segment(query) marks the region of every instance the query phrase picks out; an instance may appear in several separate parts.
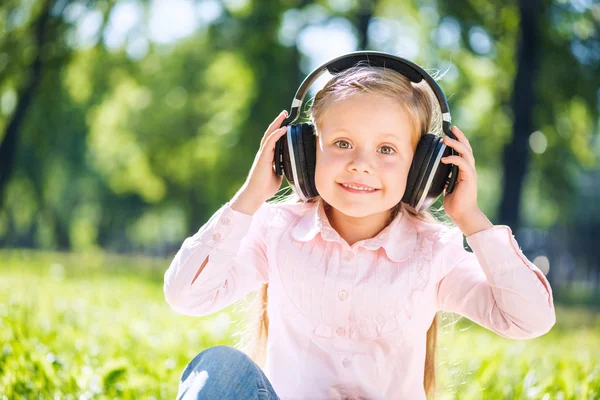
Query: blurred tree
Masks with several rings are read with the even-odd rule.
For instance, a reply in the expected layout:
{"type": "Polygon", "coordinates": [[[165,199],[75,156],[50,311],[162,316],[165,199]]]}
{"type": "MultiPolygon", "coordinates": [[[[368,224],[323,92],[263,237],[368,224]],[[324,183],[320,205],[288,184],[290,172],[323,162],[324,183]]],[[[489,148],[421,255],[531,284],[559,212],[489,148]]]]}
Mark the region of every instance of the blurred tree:
{"type": "MultiPolygon", "coordinates": [[[[19,12],[25,12],[11,1],[4,4],[5,9],[3,13],[8,16],[5,29],[8,31],[0,45],[0,49],[5,56],[12,60],[20,58],[20,48],[14,45],[21,39],[26,42],[32,42],[29,55],[34,61],[24,67],[25,75],[16,82],[23,81],[17,91],[16,96],[17,100],[15,109],[6,127],[0,143],[0,208],[2,207],[3,193],[11,175],[19,134],[36,90],[42,77],[42,72],[47,56],[47,44],[56,40],[57,28],[53,27],[48,28],[50,17],[50,9],[52,4],[51,0],[46,0],[40,5],[37,17],[32,22],[24,37],[15,38],[22,35],[15,26],[19,24],[18,18],[19,12]]],[[[10,75],[3,74],[4,80],[10,75]]]]}
{"type": "Polygon", "coordinates": [[[358,9],[356,13],[356,24],[359,37],[359,50],[368,50],[368,46],[369,40],[368,32],[369,26],[372,20],[374,12],[377,6],[377,0],[363,0],[359,2],[358,9]]]}
{"type": "MultiPolygon", "coordinates": [[[[519,31],[519,11],[516,0],[503,6],[472,0],[462,6],[427,0],[400,3],[389,0],[348,2],[291,0],[281,3],[187,1],[200,22],[187,34],[170,41],[150,30],[165,17],[158,1],[88,1],[52,2],[41,60],[42,72],[24,118],[16,115],[36,54],[34,27],[45,3],[41,0],[24,4],[13,1],[0,3],[0,39],[0,131],[8,132],[11,119],[21,118],[11,166],[1,171],[6,182],[0,210],[0,245],[87,249],[98,246],[117,251],[146,249],[160,255],[172,251],[240,188],[252,163],[264,130],[281,109],[287,108],[306,71],[321,43],[308,44],[305,34],[315,27],[328,28],[333,21],[347,31],[356,47],[394,52],[428,66],[450,58],[457,69],[441,82],[450,98],[453,115],[480,153],[494,155],[510,140],[514,113],[510,108],[516,73],[514,62],[519,31]],[[463,39],[456,44],[450,40],[456,28],[463,39]]],[[[573,174],[572,167],[594,163],[592,151],[585,145],[597,119],[592,85],[597,85],[593,47],[595,31],[588,27],[593,13],[574,10],[563,4],[545,2],[548,11],[540,19],[538,79],[530,85],[537,95],[531,128],[524,128],[519,146],[535,147],[524,193],[526,224],[548,227],[559,217],[557,207],[569,200],[563,188],[573,174]],[[574,29],[585,41],[571,46],[574,29]],[[538,152],[544,139],[546,152],[538,152]],[[551,172],[556,186],[549,187],[551,172]]],[[[503,195],[494,156],[477,159],[483,180],[492,184],[481,187],[482,203],[489,208],[503,195]]],[[[528,102],[517,110],[526,113],[528,102]]],[[[6,132],[1,140],[11,141],[6,132]]]]}
{"type": "MultiPolygon", "coordinates": [[[[568,206],[577,190],[578,171],[597,165],[597,155],[592,147],[592,136],[598,132],[598,107],[597,92],[600,85],[600,43],[598,26],[600,15],[596,6],[582,3],[578,5],[558,0],[513,1],[508,3],[494,4],[479,0],[458,3],[439,0],[440,12],[447,18],[452,18],[459,24],[463,48],[477,57],[491,58],[498,65],[495,95],[499,100],[496,112],[506,113],[513,120],[512,133],[505,146],[503,161],[503,182],[498,223],[508,224],[516,229],[524,222],[521,220],[523,189],[529,204],[538,209],[527,208],[526,224],[548,227],[558,221],[566,222],[573,217],[568,206]],[[575,107],[586,124],[564,124],[575,120],[566,116],[575,107]],[[488,35],[492,39],[493,51],[482,50],[481,42],[486,42],[488,35]],[[506,80],[513,69],[517,60],[513,84],[508,86],[506,80]],[[533,164],[529,166],[530,149],[534,151],[533,164]],[[536,178],[527,180],[527,174],[536,178]]],[[[494,124],[496,118],[487,118],[485,137],[494,137],[505,124],[494,124]]]]}
{"type": "Polygon", "coordinates": [[[545,10],[541,8],[541,0],[519,0],[518,4],[520,20],[518,37],[517,70],[513,85],[511,106],[514,119],[512,141],[504,147],[503,168],[504,187],[500,208],[499,221],[516,229],[521,224],[520,220],[522,185],[526,173],[529,156],[529,137],[533,131],[533,113],[536,100],[534,89],[538,72],[539,50],[539,32],[538,16],[543,15],[545,10]]]}

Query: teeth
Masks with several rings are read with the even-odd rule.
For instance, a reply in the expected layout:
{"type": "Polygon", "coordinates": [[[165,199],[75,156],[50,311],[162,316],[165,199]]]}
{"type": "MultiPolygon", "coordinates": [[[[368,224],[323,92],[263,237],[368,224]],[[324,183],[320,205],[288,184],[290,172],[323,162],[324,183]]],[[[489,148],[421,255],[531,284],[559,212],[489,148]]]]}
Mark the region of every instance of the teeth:
{"type": "Polygon", "coordinates": [[[357,190],[369,191],[373,191],[375,189],[369,188],[359,187],[351,185],[346,184],[342,184],[342,186],[350,188],[357,190]]]}

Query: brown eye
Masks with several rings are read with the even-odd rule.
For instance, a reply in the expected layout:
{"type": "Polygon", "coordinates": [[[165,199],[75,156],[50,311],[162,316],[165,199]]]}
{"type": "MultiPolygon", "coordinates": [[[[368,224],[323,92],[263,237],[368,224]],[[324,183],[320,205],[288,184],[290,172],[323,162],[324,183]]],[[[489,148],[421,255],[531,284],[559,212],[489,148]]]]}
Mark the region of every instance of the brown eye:
{"type": "Polygon", "coordinates": [[[348,146],[350,146],[348,142],[344,140],[341,140],[337,141],[333,144],[336,144],[338,147],[346,149],[351,147],[348,146]],[[347,145],[347,147],[340,145],[337,144],[339,143],[347,145]]]}
{"type": "Polygon", "coordinates": [[[396,151],[394,149],[389,146],[383,146],[379,149],[387,149],[389,150],[382,153],[384,154],[392,154],[396,151]]]}

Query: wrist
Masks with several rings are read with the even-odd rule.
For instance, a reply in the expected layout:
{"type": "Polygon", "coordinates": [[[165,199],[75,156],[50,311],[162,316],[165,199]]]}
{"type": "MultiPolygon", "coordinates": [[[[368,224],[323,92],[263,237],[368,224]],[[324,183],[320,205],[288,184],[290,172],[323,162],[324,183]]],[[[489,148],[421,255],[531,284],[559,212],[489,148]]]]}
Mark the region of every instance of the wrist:
{"type": "Polygon", "coordinates": [[[245,214],[252,215],[259,209],[264,202],[265,201],[251,193],[243,186],[235,195],[230,202],[230,207],[234,210],[245,214]]]}
{"type": "Polygon", "coordinates": [[[463,233],[467,237],[483,230],[490,228],[494,226],[485,215],[478,207],[477,209],[465,213],[459,217],[453,219],[455,223],[463,233]]]}

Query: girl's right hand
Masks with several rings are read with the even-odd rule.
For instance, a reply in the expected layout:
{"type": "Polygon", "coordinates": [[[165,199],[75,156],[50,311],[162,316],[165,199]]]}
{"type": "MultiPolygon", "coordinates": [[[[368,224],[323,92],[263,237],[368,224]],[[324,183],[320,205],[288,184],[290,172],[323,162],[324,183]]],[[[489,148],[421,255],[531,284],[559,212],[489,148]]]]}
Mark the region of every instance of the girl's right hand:
{"type": "Polygon", "coordinates": [[[243,191],[244,198],[249,199],[253,199],[253,203],[259,206],[265,201],[274,196],[280,187],[283,177],[277,176],[274,169],[273,162],[275,150],[275,146],[279,138],[283,136],[287,131],[287,127],[279,128],[284,120],[288,116],[288,112],[284,109],[269,126],[265,132],[261,141],[259,150],[256,155],[248,176],[239,194],[241,197],[243,191]]]}

